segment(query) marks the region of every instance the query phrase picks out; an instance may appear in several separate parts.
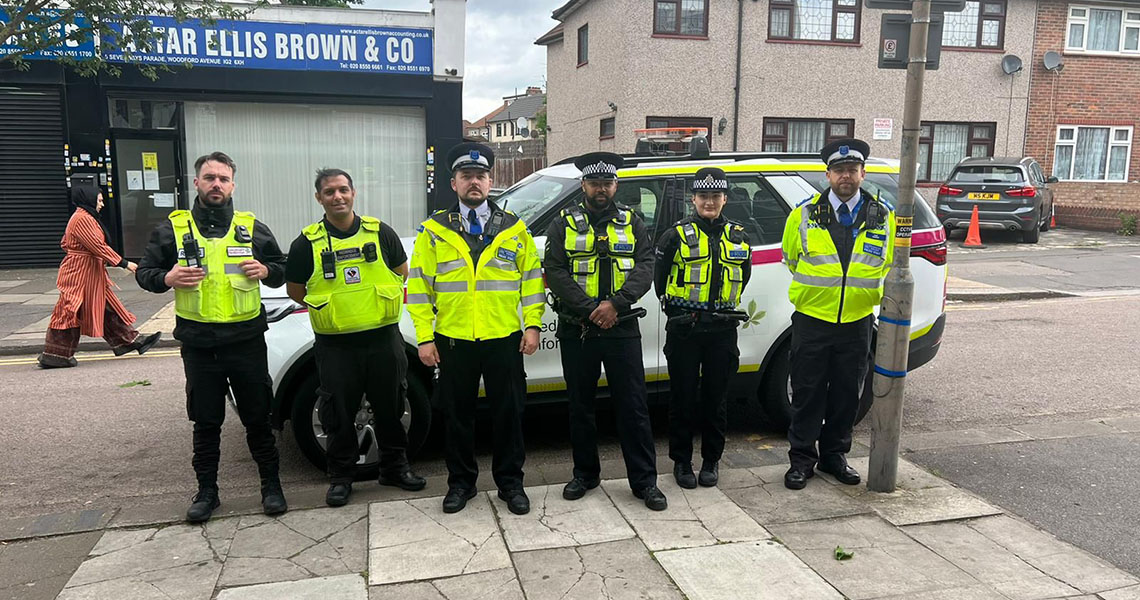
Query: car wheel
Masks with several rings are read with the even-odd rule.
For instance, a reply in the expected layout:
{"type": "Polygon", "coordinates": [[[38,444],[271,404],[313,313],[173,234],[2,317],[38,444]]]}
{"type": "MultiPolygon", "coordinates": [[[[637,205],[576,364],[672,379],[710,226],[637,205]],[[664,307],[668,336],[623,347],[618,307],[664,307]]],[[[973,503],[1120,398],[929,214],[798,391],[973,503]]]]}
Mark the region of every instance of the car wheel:
{"type": "Polygon", "coordinates": [[[1022,231],[1022,239],[1023,243],[1037,243],[1039,240],[1039,235],[1040,231],[1039,227],[1036,226],[1030,229],[1022,231]]]}
{"type": "Polygon", "coordinates": [[[1040,232],[1048,232],[1051,227],[1051,222],[1053,215],[1053,207],[1051,207],[1050,212],[1046,217],[1042,223],[1040,227],[1040,232]]]}
{"type": "MultiPolygon", "coordinates": [[[[791,420],[792,406],[792,391],[790,375],[790,343],[786,343],[773,354],[773,361],[766,374],[760,389],[760,403],[769,425],[773,431],[787,431],[791,420]]],[[[869,361],[868,370],[863,385],[856,417],[856,424],[862,421],[869,411],[873,402],[872,382],[873,378],[873,359],[869,361]]]]}
{"type": "MultiPolygon", "coordinates": [[[[315,371],[297,386],[292,404],[292,428],[299,448],[307,459],[319,470],[326,471],[325,448],[328,441],[318,416],[322,401],[318,396],[319,379],[315,371]]],[[[432,413],[429,394],[425,385],[417,374],[409,370],[405,398],[405,411],[402,420],[408,435],[408,445],[407,452],[409,459],[422,448],[430,429],[432,413]]],[[[357,437],[361,454],[357,464],[356,480],[376,479],[379,473],[379,450],[370,407],[366,397],[356,416],[357,437]]]]}

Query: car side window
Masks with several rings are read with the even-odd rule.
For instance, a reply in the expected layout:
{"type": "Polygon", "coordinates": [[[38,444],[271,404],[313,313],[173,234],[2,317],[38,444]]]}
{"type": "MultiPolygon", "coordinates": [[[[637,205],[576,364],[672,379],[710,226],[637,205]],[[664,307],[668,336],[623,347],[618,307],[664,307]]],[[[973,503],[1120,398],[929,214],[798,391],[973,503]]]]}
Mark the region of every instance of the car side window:
{"type": "MultiPolygon", "coordinates": [[[[722,212],[723,216],[744,226],[748,234],[750,243],[754,246],[780,243],[788,213],[785,204],[758,175],[730,176],[726,203],[722,212]]],[[[685,216],[691,216],[695,212],[691,200],[691,194],[685,198],[685,216]]]]}
{"type": "Polygon", "coordinates": [[[667,179],[663,178],[646,178],[642,179],[621,179],[613,200],[628,207],[641,217],[650,233],[654,232],[658,211],[664,199],[667,179]]]}

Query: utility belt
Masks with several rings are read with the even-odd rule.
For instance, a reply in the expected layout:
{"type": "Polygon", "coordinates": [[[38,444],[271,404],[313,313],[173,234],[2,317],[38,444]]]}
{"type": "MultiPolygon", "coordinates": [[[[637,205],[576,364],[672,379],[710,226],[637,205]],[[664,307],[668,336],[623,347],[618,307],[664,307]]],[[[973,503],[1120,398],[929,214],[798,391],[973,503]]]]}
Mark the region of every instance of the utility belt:
{"type": "Polygon", "coordinates": [[[688,311],[669,317],[666,323],[666,330],[677,328],[687,328],[699,324],[719,324],[732,322],[737,323],[746,322],[750,319],[747,313],[737,310],[717,310],[715,311],[688,311]]]}
{"type": "MultiPolygon", "coordinates": [[[[581,328],[581,338],[585,340],[590,332],[598,332],[605,331],[590,320],[560,311],[560,302],[554,297],[550,303],[551,306],[561,320],[581,328]]],[[[633,307],[628,310],[618,314],[617,322],[615,326],[627,321],[639,319],[647,315],[646,309],[638,307],[633,307]]]]}

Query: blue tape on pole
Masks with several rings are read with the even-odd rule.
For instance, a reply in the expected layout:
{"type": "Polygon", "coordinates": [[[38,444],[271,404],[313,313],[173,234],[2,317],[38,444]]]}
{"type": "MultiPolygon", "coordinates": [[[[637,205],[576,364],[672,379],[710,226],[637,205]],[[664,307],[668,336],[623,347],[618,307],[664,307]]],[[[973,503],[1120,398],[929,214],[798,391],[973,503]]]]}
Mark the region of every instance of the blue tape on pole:
{"type": "Polygon", "coordinates": [[[892,371],[879,366],[880,365],[875,365],[874,372],[888,377],[894,378],[898,378],[905,377],[907,373],[904,371],[892,371]]]}
{"type": "Polygon", "coordinates": [[[893,324],[899,326],[904,326],[909,327],[912,321],[908,320],[896,320],[888,318],[883,316],[879,316],[878,319],[879,321],[888,323],[893,324]]]}

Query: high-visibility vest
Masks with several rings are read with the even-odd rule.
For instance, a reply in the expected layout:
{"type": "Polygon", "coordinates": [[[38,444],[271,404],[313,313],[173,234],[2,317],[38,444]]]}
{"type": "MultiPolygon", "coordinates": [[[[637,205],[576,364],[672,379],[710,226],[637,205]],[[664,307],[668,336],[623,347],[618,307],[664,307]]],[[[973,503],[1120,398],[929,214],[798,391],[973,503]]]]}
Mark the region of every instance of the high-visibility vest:
{"type": "Polygon", "coordinates": [[[566,231],[564,248],[573,279],[591,299],[600,300],[601,288],[600,274],[603,261],[609,261],[611,278],[609,290],[612,294],[620,289],[635,265],[635,254],[637,242],[633,227],[633,211],[620,207],[615,216],[606,222],[605,235],[598,235],[590,224],[585,213],[585,208],[580,205],[563,210],[560,216],[566,225],[566,231]]]}
{"type": "Polygon", "coordinates": [[[674,255],[665,295],[668,304],[689,309],[704,310],[731,309],[739,305],[743,289],[744,267],[751,259],[750,245],[744,240],[744,230],[742,226],[731,221],[725,221],[717,246],[713,247],[710,237],[689,218],[674,226],[681,243],[674,255]],[[720,289],[716,298],[710,298],[714,284],[714,277],[719,279],[720,289]]]}
{"type": "Polygon", "coordinates": [[[784,261],[793,275],[788,297],[797,311],[816,318],[835,323],[846,323],[856,321],[873,313],[873,309],[880,304],[883,292],[883,279],[890,268],[894,253],[895,219],[893,208],[877,199],[867,197],[867,201],[878,202],[886,207],[888,215],[872,230],[865,223],[858,229],[848,267],[845,272],[839,255],[828,229],[811,219],[812,207],[819,201],[828,205],[826,210],[831,210],[829,200],[819,193],[793,210],[786,221],[782,246],[784,261]]]}
{"type": "Polygon", "coordinates": [[[463,235],[459,212],[438,211],[422,224],[413,249],[408,285],[407,304],[416,329],[417,343],[432,342],[436,333],[452,338],[471,341],[503,338],[527,327],[540,327],[545,307],[545,289],[541,266],[534,240],[521,220],[511,213],[495,208],[484,229],[487,242],[475,262],[470,247],[463,235]],[[522,309],[522,327],[519,316],[520,304],[522,309]]]}
{"type": "Polygon", "coordinates": [[[168,217],[173,226],[178,265],[187,266],[183,237],[191,233],[199,246],[199,260],[207,275],[194,288],[175,288],[175,314],[181,318],[204,323],[230,323],[246,321],[258,316],[261,310],[260,287],[259,281],[247,277],[239,265],[242,261],[254,259],[252,240],[255,218],[252,212],[234,211],[228,232],[220,238],[207,238],[201,234],[188,210],[175,210],[168,217]]]}
{"type": "Polygon", "coordinates": [[[305,302],[314,332],[321,334],[342,334],[370,330],[398,322],[401,316],[403,300],[403,277],[388,267],[380,242],[381,221],[372,217],[360,215],[360,227],[352,237],[341,239],[329,235],[323,220],[306,227],[302,232],[311,243],[313,254],[313,271],[306,285],[305,302]],[[334,262],[330,265],[332,269],[326,273],[321,255],[331,251],[334,262]]]}

